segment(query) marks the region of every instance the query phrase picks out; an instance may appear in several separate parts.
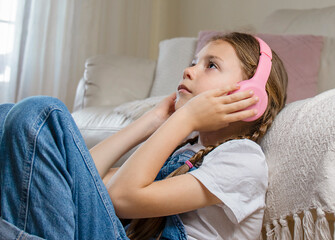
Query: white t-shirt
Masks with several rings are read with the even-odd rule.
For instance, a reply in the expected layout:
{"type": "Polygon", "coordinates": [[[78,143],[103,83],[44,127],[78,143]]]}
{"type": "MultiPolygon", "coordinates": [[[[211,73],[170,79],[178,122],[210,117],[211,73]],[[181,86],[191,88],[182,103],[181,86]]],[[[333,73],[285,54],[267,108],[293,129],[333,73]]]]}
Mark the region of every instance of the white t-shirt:
{"type": "MultiPolygon", "coordinates": [[[[212,193],[220,199],[222,203],[210,206],[186,213],[180,214],[181,219],[184,224],[189,240],[212,239],[222,239],[226,240],[236,239],[240,240],[247,239],[249,240],[258,239],[261,230],[265,204],[265,195],[268,184],[268,170],[264,155],[259,145],[252,141],[245,139],[229,141],[219,146],[211,152],[205,157],[202,165],[197,169],[188,173],[195,177],[212,193]]],[[[199,144],[192,145],[188,144],[174,153],[175,154],[188,149],[196,152],[204,147],[199,144]]]]}

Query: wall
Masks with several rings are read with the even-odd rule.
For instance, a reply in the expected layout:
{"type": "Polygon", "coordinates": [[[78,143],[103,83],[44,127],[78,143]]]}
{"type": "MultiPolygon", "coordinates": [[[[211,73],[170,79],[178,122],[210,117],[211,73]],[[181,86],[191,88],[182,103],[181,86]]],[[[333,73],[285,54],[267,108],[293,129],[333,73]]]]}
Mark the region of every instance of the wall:
{"type": "Polygon", "coordinates": [[[182,0],[179,11],[180,17],[179,34],[187,36],[195,36],[199,30],[208,29],[216,29],[221,30],[226,29],[230,30],[245,26],[260,26],[265,17],[277,9],[290,8],[301,9],[314,8],[318,8],[335,5],[335,1],[331,0],[324,0],[320,1],[312,0],[282,0],[278,1],[272,0],[254,0],[250,1],[246,0],[232,0],[234,1],[210,0],[205,1],[199,0],[182,0]]]}
{"type": "Polygon", "coordinates": [[[157,15],[161,18],[157,21],[158,26],[152,30],[155,37],[151,43],[150,57],[155,58],[158,54],[158,44],[161,40],[174,37],[196,37],[199,31],[204,30],[252,30],[260,26],[266,16],[277,9],[290,8],[298,9],[319,8],[335,5],[335,0],[324,0],[320,1],[314,0],[264,0],[181,0],[177,1],[173,0],[157,0],[161,5],[154,10],[161,12],[157,15]]]}

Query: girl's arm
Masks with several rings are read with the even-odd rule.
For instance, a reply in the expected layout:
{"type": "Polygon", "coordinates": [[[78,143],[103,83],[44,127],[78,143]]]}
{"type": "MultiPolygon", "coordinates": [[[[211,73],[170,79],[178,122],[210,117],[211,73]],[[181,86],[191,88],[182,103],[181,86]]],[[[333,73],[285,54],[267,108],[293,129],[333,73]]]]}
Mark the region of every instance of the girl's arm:
{"type": "Polygon", "coordinates": [[[134,147],[147,139],[171,114],[174,110],[173,105],[176,97],[175,93],[168,97],[163,100],[160,104],[150,111],[146,113],[140,118],[121,130],[95,146],[90,150],[90,152],[97,168],[101,178],[105,177],[108,171],[110,176],[115,171],[109,171],[112,166],[126,153],[134,147]]]}
{"type": "Polygon", "coordinates": [[[228,87],[224,90],[212,90],[199,95],[195,97],[177,111],[142,145],[113,176],[110,182],[109,192],[117,213],[122,218],[139,218],[164,216],[181,213],[217,203],[220,201],[213,195],[197,180],[191,174],[186,174],[163,180],[154,182],[156,176],[168,157],[179,144],[185,138],[193,131],[212,131],[217,130],[230,123],[244,119],[255,114],[253,110],[239,111],[257,102],[255,98],[251,98],[250,92],[241,92],[227,96],[223,94],[237,89],[234,87],[228,87]]]}

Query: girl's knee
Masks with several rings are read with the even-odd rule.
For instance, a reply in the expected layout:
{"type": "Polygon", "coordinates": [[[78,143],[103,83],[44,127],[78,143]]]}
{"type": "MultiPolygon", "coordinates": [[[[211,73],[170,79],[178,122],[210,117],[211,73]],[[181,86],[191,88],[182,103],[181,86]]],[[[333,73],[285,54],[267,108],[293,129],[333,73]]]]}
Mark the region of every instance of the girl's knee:
{"type": "Polygon", "coordinates": [[[4,120],[11,109],[13,108],[14,104],[10,103],[6,104],[1,104],[0,107],[0,124],[3,120],[4,122],[4,120]]]}
{"type": "Polygon", "coordinates": [[[37,96],[35,97],[30,97],[23,100],[14,105],[11,110],[8,114],[6,119],[5,126],[6,129],[11,129],[16,130],[28,127],[29,129],[33,126],[35,122],[43,118],[46,118],[49,113],[55,110],[64,112],[68,112],[68,111],[64,103],[62,103],[59,99],[51,97],[45,96],[37,96]]]}
{"type": "Polygon", "coordinates": [[[35,110],[42,111],[40,110],[51,108],[62,110],[67,108],[66,107],[63,102],[56,98],[47,96],[34,96],[22,100],[22,101],[17,104],[16,103],[16,107],[21,108],[21,109],[28,108],[34,111],[35,110]]]}

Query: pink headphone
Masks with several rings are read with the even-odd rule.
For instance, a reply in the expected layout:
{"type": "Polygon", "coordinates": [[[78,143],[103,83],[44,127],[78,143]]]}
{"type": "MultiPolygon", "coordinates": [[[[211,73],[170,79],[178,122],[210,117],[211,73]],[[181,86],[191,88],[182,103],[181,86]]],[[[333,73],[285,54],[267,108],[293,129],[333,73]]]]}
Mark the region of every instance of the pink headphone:
{"type": "Polygon", "coordinates": [[[265,87],[270,74],[272,64],[271,59],[272,61],[272,52],[270,47],[260,38],[256,37],[259,43],[260,47],[260,56],[258,66],[254,75],[251,79],[245,80],[239,82],[240,88],[238,91],[253,90],[254,92],[254,96],[259,96],[259,101],[255,104],[245,109],[257,109],[258,113],[255,116],[242,120],[248,122],[253,121],[261,117],[264,113],[267,107],[268,101],[268,96],[265,87]]]}

